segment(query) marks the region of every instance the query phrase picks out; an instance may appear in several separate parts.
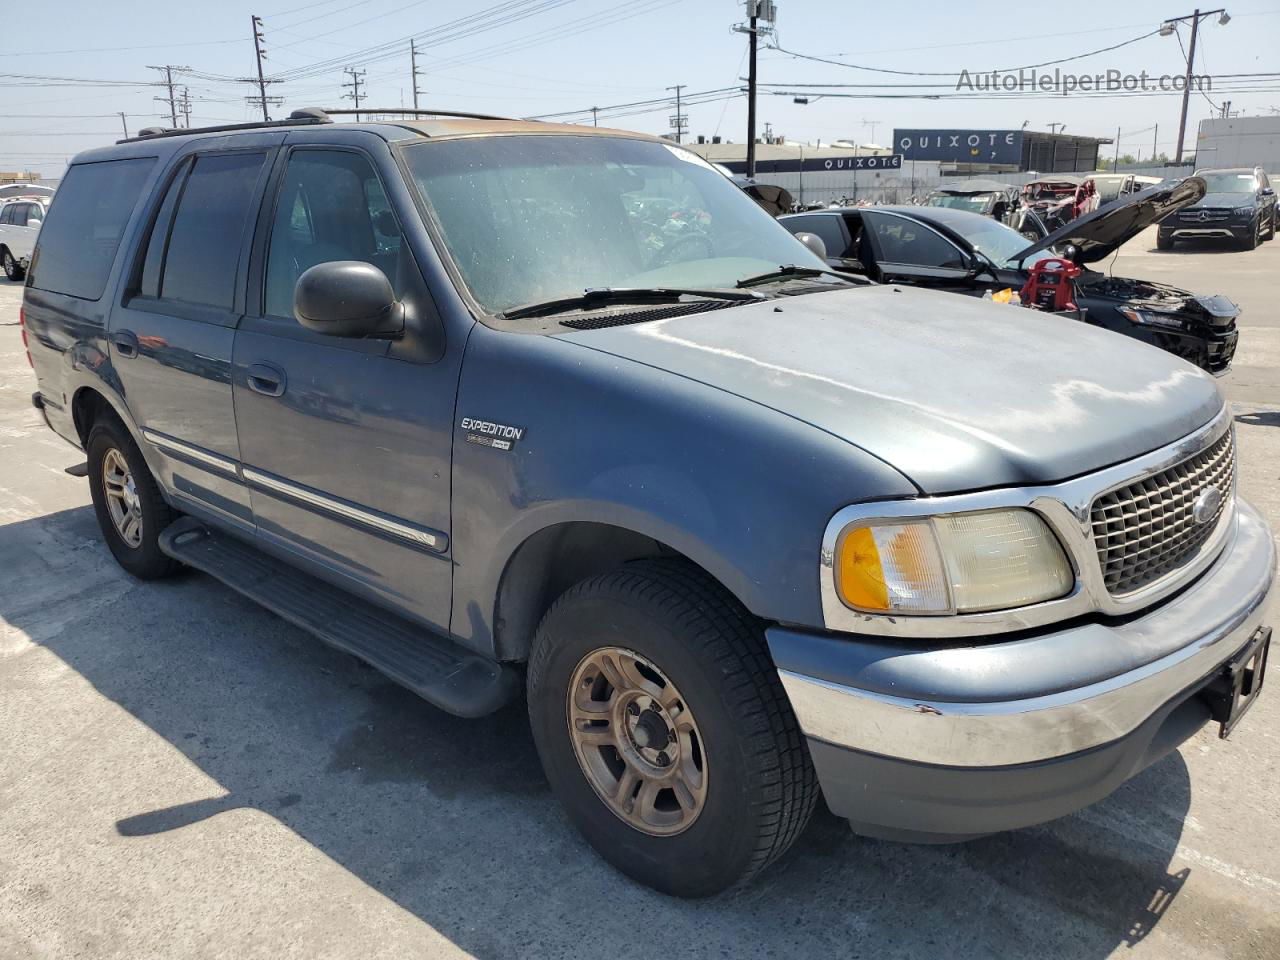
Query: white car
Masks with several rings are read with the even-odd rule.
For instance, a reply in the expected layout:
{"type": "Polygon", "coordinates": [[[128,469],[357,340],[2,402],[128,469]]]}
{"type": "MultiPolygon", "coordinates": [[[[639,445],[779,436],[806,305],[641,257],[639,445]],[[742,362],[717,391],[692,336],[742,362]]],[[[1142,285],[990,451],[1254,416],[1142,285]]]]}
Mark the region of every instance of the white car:
{"type": "Polygon", "coordinates": [[[40,227],[45,218],[49,197],[19,197],[4,200],[0,206],[0,263],[7,278],[14,281],[23,279],[35,246],[40,227]]]}

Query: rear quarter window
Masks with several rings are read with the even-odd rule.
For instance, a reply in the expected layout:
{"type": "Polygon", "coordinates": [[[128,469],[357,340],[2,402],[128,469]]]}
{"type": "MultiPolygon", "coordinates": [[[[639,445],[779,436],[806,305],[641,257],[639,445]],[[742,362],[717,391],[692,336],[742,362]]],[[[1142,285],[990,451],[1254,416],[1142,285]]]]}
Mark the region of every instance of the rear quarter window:
{"type": "Polygon", "coordinates": [[[40,232],[39,244],[30,271],[29,285],[38,289],[89,300],[98,300],[103,295],[123,232],[137,204],[144,184],[155,162],[153,157],[74,164],[68,169],[40,232]]]}

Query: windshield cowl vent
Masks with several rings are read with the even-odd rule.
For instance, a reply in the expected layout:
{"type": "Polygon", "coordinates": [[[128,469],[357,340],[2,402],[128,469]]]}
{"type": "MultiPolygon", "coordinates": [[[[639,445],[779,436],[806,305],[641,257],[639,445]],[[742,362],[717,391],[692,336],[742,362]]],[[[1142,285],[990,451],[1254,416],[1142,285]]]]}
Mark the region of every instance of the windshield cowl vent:
{"type": "Polygon", "coordinates": [[[626,309],[604,313],[593,311],[590,315],[562,319],[558,322],[563,326],[579,330],[592,330],[639,323],[661,319],[665,319],[738,306],[759,301],[747,300],[718,301],[701,300],[696,302],[666,305],[641,309],[626,309]]]}

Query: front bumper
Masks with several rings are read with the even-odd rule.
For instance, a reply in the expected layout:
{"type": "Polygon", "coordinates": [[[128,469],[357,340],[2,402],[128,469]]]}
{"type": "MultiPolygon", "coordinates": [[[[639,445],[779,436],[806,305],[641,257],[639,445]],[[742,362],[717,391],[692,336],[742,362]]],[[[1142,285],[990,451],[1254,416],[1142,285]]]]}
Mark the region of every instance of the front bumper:
{"type": "Polygon", "coordinates": [[[1202,224],[1192,223],[1161,228],[1160,232],[1166,236],[1175,239],[1210,238],[1228,238],[1243,242],[1248,240],[1259,229],[1256,221],[1245,223],[1233,221],[1211,222],[1202,224]]]}
{"type": "Polygon", "coordinates": [[[852,635],[814,634],[777,627],[767,631],[771,652],[809,747],[829,807],[864,833],[903,839],[954,840],[1044,822],[1097,801],[1195,732],[1210,716],[1201,691],[1264,624],[1277,563],[1272,535],[1265,521],[1246,503],[1238,500],[1234,530],[1217,560],[1190,586],[1146,612],[1125,618],[1093,618],[1005,642],[931,648],[925,643],[863,641],[852,635]]]}

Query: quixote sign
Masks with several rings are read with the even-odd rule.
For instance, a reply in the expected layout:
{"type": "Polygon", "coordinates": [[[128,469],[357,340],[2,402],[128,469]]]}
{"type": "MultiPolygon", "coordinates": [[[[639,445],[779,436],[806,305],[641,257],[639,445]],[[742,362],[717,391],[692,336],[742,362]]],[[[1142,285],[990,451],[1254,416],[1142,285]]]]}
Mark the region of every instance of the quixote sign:
{"type": "Polygon", "coordinates": [[[906,159],[962,163],[1020,164],[1021,159],[1023,135],[1021,130],[894,129],[894,146],[906,159]]]}
{"type": "MultiPolygon", "coordinates": [[[[837,172],[876,171],[902,168],[903,155],[898,154],[869,156],[835,156],[756,160],[756,175],[772,173],[819,172],[837,172]]],[[[746,173],[746,161],[719,161],[733,173],[746,173]]]]}

